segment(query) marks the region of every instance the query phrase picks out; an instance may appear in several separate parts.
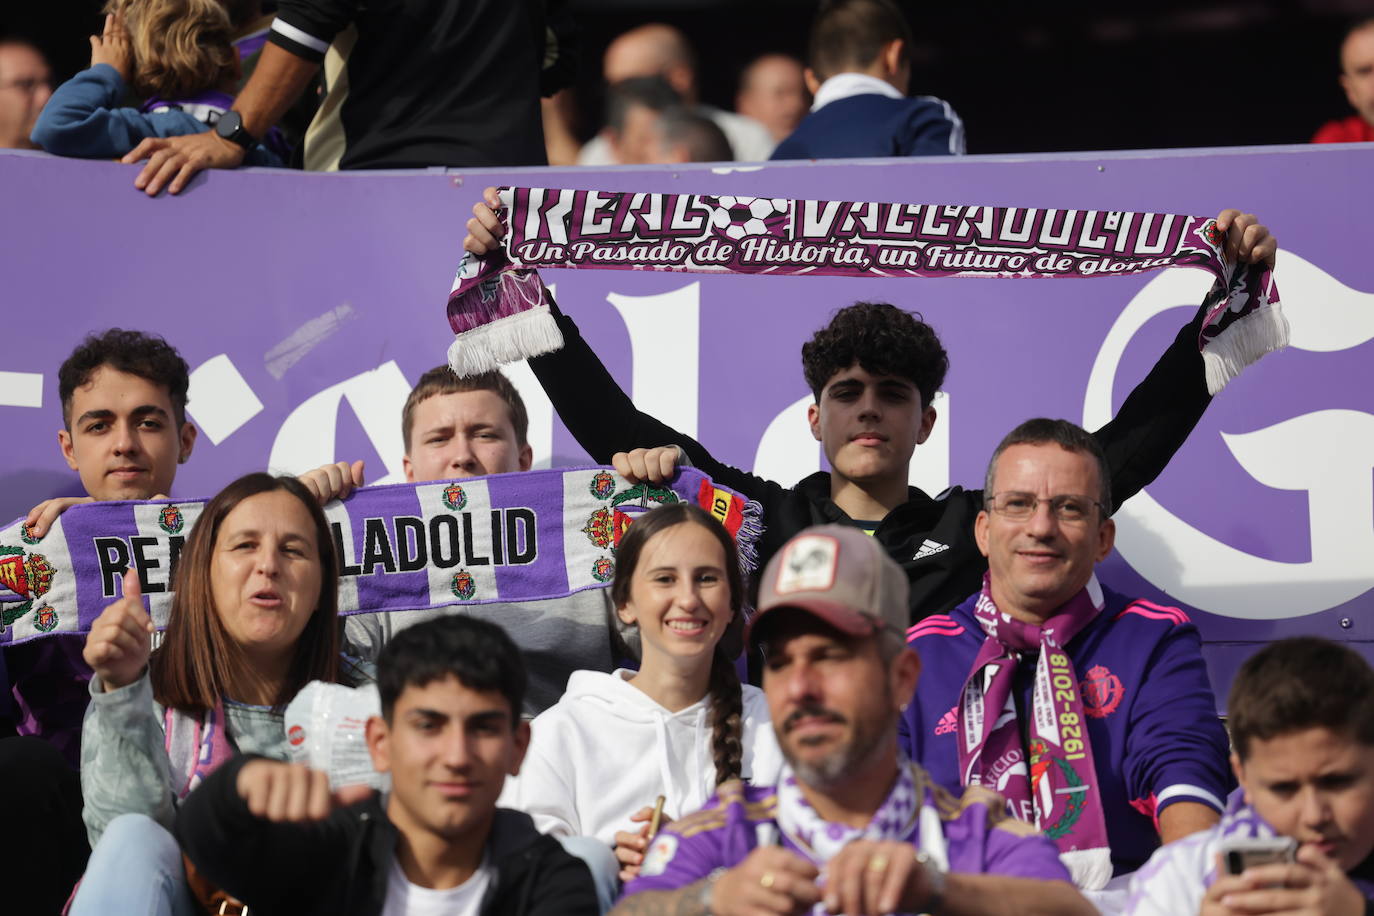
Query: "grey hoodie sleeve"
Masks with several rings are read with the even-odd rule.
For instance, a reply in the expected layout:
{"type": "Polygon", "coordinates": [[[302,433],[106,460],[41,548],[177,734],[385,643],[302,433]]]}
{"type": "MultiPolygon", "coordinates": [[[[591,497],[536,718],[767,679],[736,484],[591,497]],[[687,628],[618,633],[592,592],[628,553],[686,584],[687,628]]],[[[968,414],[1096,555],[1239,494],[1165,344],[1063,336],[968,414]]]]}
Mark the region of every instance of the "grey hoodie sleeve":
{"type": "Polygon", "coordinates": [[[145,814],[171,830],[174,814],[170,769],[161,720],[146,671],[136,682],[115,690],[105,690],[97,676],[89,682],[92,698],[83,723],[80,776],[84,801],[83,818],[93,848],[109,822],[121,814],[132,813],[145,814]]]}

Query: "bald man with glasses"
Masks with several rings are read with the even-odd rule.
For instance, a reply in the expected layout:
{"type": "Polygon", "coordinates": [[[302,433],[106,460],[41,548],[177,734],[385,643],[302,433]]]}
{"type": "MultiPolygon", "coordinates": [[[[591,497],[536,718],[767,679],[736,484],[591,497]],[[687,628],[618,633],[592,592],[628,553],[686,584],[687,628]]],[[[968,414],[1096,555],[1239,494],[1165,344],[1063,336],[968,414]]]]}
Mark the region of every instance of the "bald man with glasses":
{"type": "Polygon", "coordinates": [[[909,755],[950,791],[980,784],[1003,794],[1013,815],[1034,825],[1055,841],[1077,885],[1108,912],[1123,903],[1127,878],[1162,844],[1215,825],[1234,784],[1228,764],[1228,744],[1203,661],[1199,634],[1182,610],[1129,599],[1101,585],[1094,570],[1112,549],[1115,529],[1106,460],[1095,438],[1067,420],[1034,419],[1017,427],[998,446],[987,469],[983,509],[975,520],[976,543],[989,562],[982,589],[948,614],[925,618],[907,633],[925,668],[915,699],[902,714],[902,740],[909,755]]]}

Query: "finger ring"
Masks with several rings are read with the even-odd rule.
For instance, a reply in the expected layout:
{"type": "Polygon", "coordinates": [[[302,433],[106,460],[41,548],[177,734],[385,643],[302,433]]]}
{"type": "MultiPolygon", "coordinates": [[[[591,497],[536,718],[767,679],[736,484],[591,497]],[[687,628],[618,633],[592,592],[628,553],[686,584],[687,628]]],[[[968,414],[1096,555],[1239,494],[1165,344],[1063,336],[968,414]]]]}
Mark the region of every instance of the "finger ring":
{"type": "Polygon", "coordinates": [[[771,872],[766,872],[761,876],[760,881],[761,886],[766,889],[770,889],[774,886],[775,880],[774,874],[771,872]]]}
{"type": "Polygon", "coordinates": [[[878,872],[886,870],[889,864],[889,859],[885,856],[880,855],[872,857],[867,865],[870,871],[878,872]]]}

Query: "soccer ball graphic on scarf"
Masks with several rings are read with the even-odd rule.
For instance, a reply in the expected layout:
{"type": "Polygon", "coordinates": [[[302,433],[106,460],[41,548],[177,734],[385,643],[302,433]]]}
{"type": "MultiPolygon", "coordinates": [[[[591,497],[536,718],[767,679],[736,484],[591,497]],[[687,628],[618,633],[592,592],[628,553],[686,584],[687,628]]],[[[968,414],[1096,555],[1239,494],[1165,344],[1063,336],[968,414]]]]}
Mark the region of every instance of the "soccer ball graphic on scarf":
{"type": "Polygon", "coordinates": [[[745,237],[768,234],[772,224],[784,217],[787,211],[787,200],[731,196],[704,196],[701,201],[711,208],[710,217],[712,226],[720,233],[733,240],[738,240],[745,237]]]}

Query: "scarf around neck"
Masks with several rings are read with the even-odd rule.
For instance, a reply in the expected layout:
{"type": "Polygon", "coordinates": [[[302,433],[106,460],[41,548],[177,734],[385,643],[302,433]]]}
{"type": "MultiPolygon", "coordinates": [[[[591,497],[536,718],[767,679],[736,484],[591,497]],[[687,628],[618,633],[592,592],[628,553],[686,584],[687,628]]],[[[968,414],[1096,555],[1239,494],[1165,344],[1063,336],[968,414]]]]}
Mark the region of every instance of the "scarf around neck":
{"type": "Polygon", "coordinates": [[[983,785],[1004,795],[1014,817],[1032,822],[1056,844],[1078,887],[1099,890],[1113,877],[1104,815],[1079,684],[1073,661],[1063,648],[1096,618],[1104,605],[1103,592],[1095,577],[1041,626],[1018,620],[998,610],[990,592],[990,575],[985,572],[973,615],[986,634],[962,691],[958,709],[958,748],[961,782],[965,785],[983,785]],[[1016,704],[1016,672],[1023,654],[1036,657],[1031,709],[1024,711],[1028,747],[1023,746],[1021,723],[1016,704]]]}
{"type": "MultiPolygon", "coordinates": [[[[785,764],[780,774],[777,790],[777,827],[798,852],[822,870],[823,882],[825,865],[845,846],[854,840],[895,841],[909,842],[918,849],[928,854],[941,871],[948,871],[949,860],[942,822],[938,809],[927,798],[927,776],[918,765],[909,761],[901,761],[896,781],[866,827],[857,828],[827,821],[805,799],[791,765],[785,764]]],[[[824,906],[819,902],[812,911],[813,916],[828,916],[824,906]]]]}

